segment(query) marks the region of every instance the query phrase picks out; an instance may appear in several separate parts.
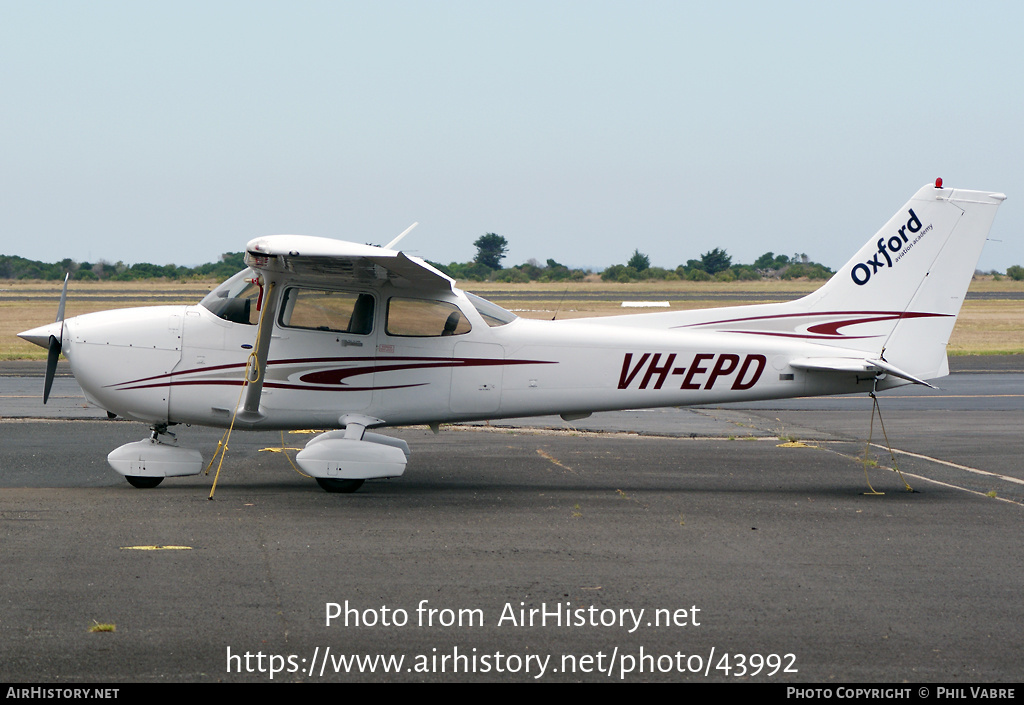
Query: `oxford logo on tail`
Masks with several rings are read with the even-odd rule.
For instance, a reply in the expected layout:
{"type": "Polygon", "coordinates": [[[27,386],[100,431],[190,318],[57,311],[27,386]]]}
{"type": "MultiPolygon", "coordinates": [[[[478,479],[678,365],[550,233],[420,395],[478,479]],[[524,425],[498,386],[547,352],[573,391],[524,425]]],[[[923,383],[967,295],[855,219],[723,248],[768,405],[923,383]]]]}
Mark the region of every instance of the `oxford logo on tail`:
{"type": "Polygon", "coordinates": [[[851,276],[856,285],[864,285],[881,269],[894,266],[893,255],[898,255],[905,246],[912,246],[907,232],[914,234],[922,231],[922,224],[912,209],[908,209],[910,217],[904,226],[900,227],[897,234],[888,238],[880,237],[877,243],[878,249],[868,261],[854,266],[851,271],[851,276]],[[884,261],[880,260],[880,255],[884,261]]]}

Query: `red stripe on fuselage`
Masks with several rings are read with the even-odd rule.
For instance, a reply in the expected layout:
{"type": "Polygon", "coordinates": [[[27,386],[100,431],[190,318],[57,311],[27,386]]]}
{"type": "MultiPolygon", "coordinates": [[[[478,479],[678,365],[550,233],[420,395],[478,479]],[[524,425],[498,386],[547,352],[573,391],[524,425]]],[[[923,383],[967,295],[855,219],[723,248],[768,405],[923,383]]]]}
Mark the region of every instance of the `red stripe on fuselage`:
{"type": "MultiPolygon", "coordinates": [[[[558,364],[554,361],[457,358],[401,357],[382,358],[372,357],[344,358],[294,358],[270,361],[267,368],[291,365],[309,365],[340,362],[372,362],[373,364],[341,369],[323,370],[305,373],[299,379],[312,385],[339,385],[335,386],[314,386],[291,384],[283,382],[265,382],[264,386],[285,389],[307,389],[325,391],[343,389],[351,391],[377,389],[390,389],[417,386],[427,383],[357,388],[345,386],[342,380],[348,377],[378,372],[451,367],[497,366],[534,364],[558,364]],[[389,364],[394,361],[411,361],[405,364],[389,364]]],[[[232,386],[242,384],[242,380],[200,380],[178,379],[184,376],[234,369],[243,370],[247,363],[231,363],[231,364],[197,368],[135,379],[106,386],[124,390],[183,385],[227,385],[232,386]],[[163,383],[154,383],[155,380],[167,380],[163,383]]]]}
{"type": "Polygon", "coordinates": [[[835,312],[784,314],[728,319],[677,326],[673,328],[689,328],[760,321],[788,319],[808,319],[807,333],[793,333],[765,330],[751,330],[737,329],[720,331],[746,334],[809,339],[840,339],[851,340],[879,336],[852,336],[841,334],[840,329],[848,326],[883,321],[935,317],[947,317],[951,314],[884,311],[837,311],[835,312]],[[810,322],[823,317],[848,316],[852,315],[868,317],[827,321],[814,324],[810,322]]]}

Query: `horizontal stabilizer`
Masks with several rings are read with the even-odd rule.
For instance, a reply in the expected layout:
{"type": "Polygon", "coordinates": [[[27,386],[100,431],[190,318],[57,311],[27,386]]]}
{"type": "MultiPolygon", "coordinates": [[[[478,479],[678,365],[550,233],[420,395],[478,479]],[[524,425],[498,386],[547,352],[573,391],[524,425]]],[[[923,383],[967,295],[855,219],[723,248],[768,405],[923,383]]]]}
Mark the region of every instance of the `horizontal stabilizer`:
{"type": "Polygon", "coordinates": [[[934,389],[937,388],[927,382],[905,372],[893,365],[882,360],[861,358],[801,358],[789,362],[790,366],[797,369],[841,373],[869,373],[873,374],[886,373],[905,380],[934,389]]]}

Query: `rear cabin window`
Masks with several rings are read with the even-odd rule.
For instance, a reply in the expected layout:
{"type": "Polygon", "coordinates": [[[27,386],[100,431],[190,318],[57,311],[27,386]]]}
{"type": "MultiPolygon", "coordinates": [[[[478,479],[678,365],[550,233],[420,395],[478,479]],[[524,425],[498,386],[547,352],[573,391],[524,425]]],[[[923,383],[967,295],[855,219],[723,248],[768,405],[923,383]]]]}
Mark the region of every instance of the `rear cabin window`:
{"type": "Polygon", "coordinates": [[[368,335],[372,332],[375,303],[375,299],[371,294],[302,288],[288,288],[285,294],[279,319],[280,324],[286,327],[337,332],[355,335],[368,335]]]}
{"type": "Polygon", "coordinates": [[[439,337],[466,334],[472,329],[468,320],[458,307],[451,303],[440,301],[393,297],[388,301],[386,331],[389,336],[422,337],[439,337]]]}

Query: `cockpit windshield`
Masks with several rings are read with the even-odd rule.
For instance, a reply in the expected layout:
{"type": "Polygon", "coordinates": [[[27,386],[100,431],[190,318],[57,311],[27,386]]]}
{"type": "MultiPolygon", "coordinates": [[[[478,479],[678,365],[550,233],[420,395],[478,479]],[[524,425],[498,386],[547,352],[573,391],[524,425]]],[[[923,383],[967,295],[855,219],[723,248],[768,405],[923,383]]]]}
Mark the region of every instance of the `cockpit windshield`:
{"type": "Polygon", "coordinates": [[[495,327],[502,326],[517,320],[518,317],[514,314],[493,303],[473,294],[468,292],[464,292],[466,296],[482,317],[489,327],[495,327]]]}
{"type": "Polygon", "coordinates": [[[236,323],[253,325],[257,324],[257,311],[256,304],[259,294],[259,287],[250,281],[256,277],[256,273],[251,269],[247,268],[234,275],[221,284],[200,301],[200,304],[222,319],[236,323]]]}

